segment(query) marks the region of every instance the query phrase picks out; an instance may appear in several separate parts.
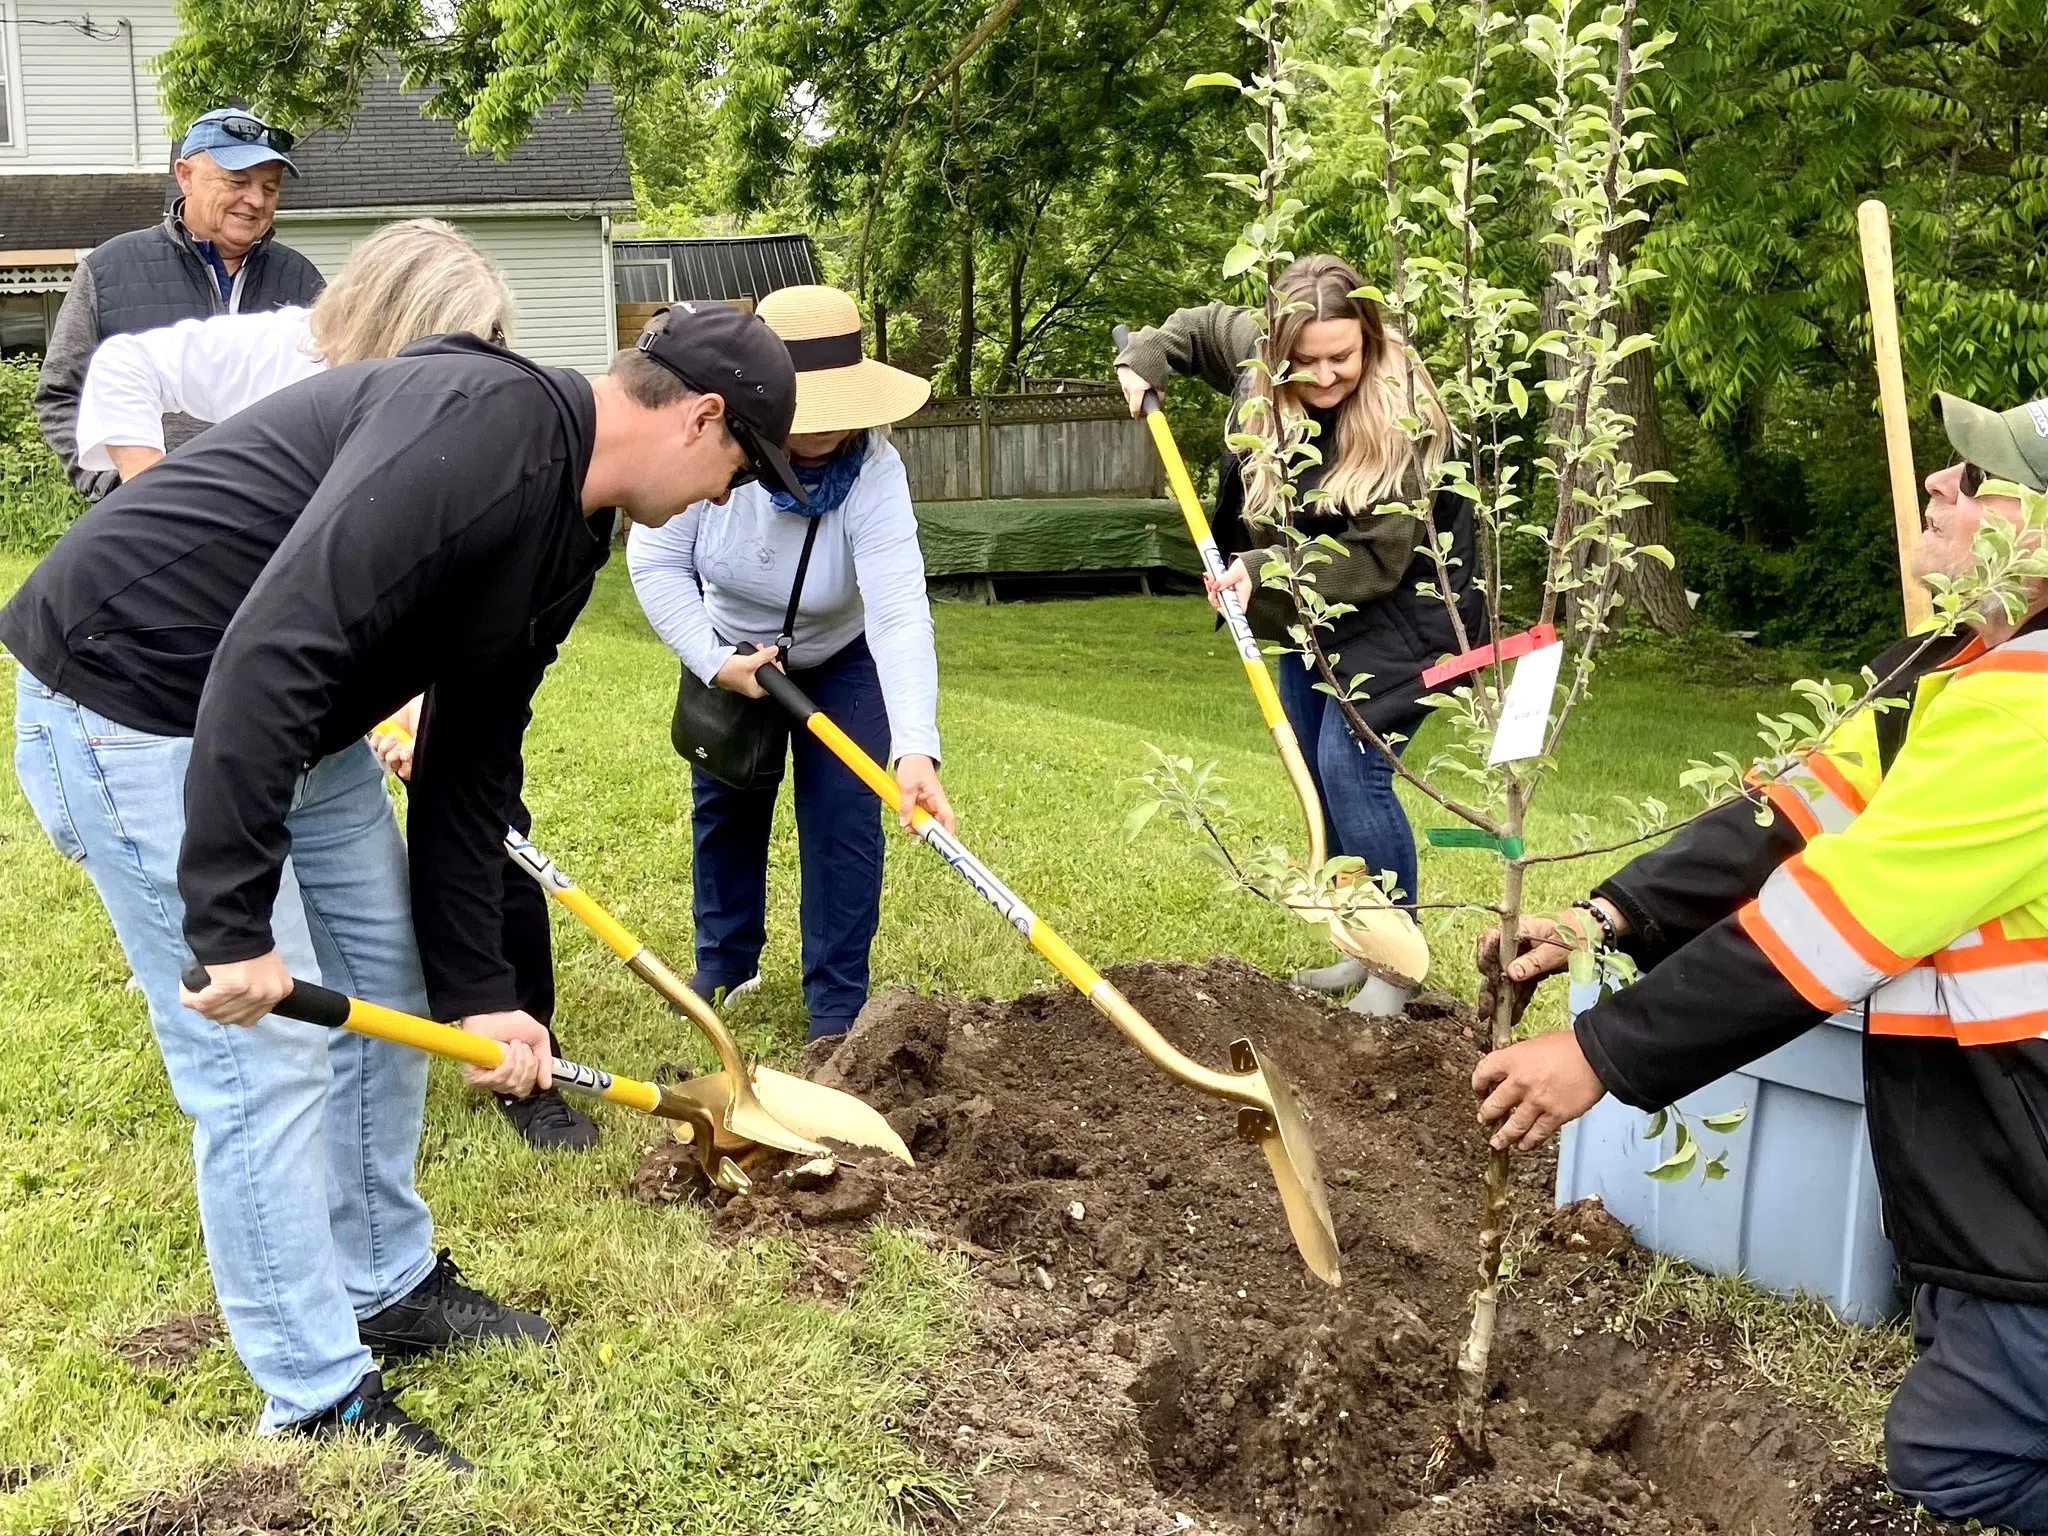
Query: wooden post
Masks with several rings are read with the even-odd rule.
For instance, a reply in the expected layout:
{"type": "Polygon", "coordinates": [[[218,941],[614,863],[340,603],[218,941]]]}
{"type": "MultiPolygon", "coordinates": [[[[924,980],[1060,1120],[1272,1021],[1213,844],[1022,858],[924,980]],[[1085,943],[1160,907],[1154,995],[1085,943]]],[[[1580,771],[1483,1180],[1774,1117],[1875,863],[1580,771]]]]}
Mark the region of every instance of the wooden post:
{"type": "Polygon", "coordinates": [[[980,498],[993,499],[996,495],[993,478],[992,427],[990,418],[991,406],[990,397],[980,397],[977,402],[978,430],[978,456],[980,471],[980,498]]]}
{"type": "Polygon", "coordinates": [[[1858,207],[1858,221],[1872,323],[1873,343],[1892,492],[1899,565],[1907,632],[1916,632],[1933,618],[1929,593],[1911,572],[1921,528],[1921,500],[1913,461],[1899,337],[1888,208],[1880,199],[1869,199],[1858,207]]]}

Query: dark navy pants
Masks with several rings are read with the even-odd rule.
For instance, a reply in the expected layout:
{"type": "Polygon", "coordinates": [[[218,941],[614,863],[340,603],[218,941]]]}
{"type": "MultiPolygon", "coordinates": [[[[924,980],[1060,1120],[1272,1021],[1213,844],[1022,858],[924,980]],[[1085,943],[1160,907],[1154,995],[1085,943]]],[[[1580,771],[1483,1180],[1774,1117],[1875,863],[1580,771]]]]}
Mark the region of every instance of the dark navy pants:
{"type": "MultiPolygon", "coordinates": [[[[792,732],[792,776],[801,881],[800,922],[804,995],[812,1038],[846,1032],[865,1002],[869,983],[869,950],[879,922],[884,850],[881,808],[874,794],[806,730],[792,732]]],[[[767,867],[776,789],[736,790],[693,768],[693,904],[697,981],[705,995],[718,986],[733,987],[755,975],[766,937],[767,867]]],[[[889,728],[876,667],[865,640],[860,638],[819,666],[792,670],[792,680],[877,762],[889,762],[889,728]]]]}
{"type": "MultiPolygon", "coordinates": [[[[1302,666],[1298,655],[1279,658],[1279,690],[1284,711],[1298,739],[1324,808],[1330,854],[1361,858],[1372,875],[1390,869],[1396,874],[1396,901],[1415,901],[1417,888],[1417,855],[1412,827],[1394,789],[1394,769],[1378,749],[1354,737],[1336,699],[1316,687],[1320,674],[1302,666]]],[[[1410,736],[1427,711],[1402,728],[1410,736]]],[[[1404,751],[1405,741],[1393,744],[1404,751]]]]}
{"type": "Polygon", "coordinates": [[[2010,1527],[2033,1536],[2048,1536],[2048,1307],[1996,1300],[1949,1288],[1923,1286],[1915,1298],[1914,1327],[1918,1356],[1890,1406],[1885,1425],[1888,1474],[1893,1488],[1947,1519],[2010,1527]]]}

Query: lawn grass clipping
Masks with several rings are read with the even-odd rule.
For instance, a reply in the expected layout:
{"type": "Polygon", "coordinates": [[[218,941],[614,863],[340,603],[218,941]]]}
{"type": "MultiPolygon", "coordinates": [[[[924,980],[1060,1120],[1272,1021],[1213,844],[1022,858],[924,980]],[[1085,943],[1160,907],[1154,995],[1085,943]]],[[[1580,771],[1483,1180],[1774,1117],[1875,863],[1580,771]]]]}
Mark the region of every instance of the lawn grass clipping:
{"type": "MultiPolygon", "coordinates": [[[[898,1233],[870,1234],[863,1283],[843,1311],[789,1295],[801,1260],[784,1241],[712,1245],[698,1211],[641,1207],[622,1193],[639,1151],[660,1135],[651,1122],[605,1107],[603,1148],[581,1159],[535,1156],[445,1068],[435,1069],[419,1175],[446,1242],[477,1284],[550,1314],[563,1330],[555,1350],[492,1351],[400,1368],[409,1405],[483,1465],[469,1486],[427,1472],[393,1485],[358,1455],[327,1450],[299,1462],[323,1523],[339,1531],[878,1532],[949,1493],[903,1435],[925,1372],[966,1343],[959,1266],[898,1233]]],[[[305,1455],[249,1438],[257,1396],[224,1344],[176,1376],[135,1369],[109,1347],[128,1331],[212,1304],[191,1190],[186,1126],[172,1104],[136,992],[89,883],[41,837],[10,775],[0,775],[0,1011],[11,1047],[0,1107],[0,1469],[52,1468],[0,1502],[0,1535],[82,1527],[233,1466],[305,1455]]],[[[1296,811],[1230,650],[1197,598],[938,608],[947,784],[967,843],[1095,963],[1236,953],[1273,970],[1327,960],[1316,932],[1222,884],[1191,842],[1158,828],[1128,848],[1117,839],[1147,743],[1220,761],[1252,829],[1299,844],[1296,811]]],[[[666,739],[676,663],[646,628],[615,561],[542,691],[526,753],[535,842],[678,967],[690,962],[688,783],[666,739]]],[[[1601,809],[1612,792],[1667,794],[1684,758],[1746,748],[1754,712],[1776,697],[1721,662],[1690,682],[1686,657],[1650,650],[1620,660],[1573,733],[1558,794],[1540,809],[1531,844],[1555,846],[1573,809],[1618,834],[1601,809]]],[[[908,839],[891,837],[875,983],[999,996],[1055,980],[944,864],[908,839]]],[[[678,1058],[710,1065],[692,1036],[596,942],[558,914],[559,1024],[568,1055],[636,1075],[678,1058]]],[[[733,1014],[749,1049],[787,1063],[802,1039],[795,846],[786,804],[776,830],[764,991],[733,1014]]],[[[1486,854],[1424,855],[1425,900],[1485,889],[1486,854]]],[[[1438,934],[1433,983],[1469,993],[1471,923],[1438,934]]],[[[1547,866],[1533,884],[1539,905],[1581,894],[1603,866],[1547,866]]],[[[27,562],[3,560],[0,590],[12,590],[27,562]]]]}

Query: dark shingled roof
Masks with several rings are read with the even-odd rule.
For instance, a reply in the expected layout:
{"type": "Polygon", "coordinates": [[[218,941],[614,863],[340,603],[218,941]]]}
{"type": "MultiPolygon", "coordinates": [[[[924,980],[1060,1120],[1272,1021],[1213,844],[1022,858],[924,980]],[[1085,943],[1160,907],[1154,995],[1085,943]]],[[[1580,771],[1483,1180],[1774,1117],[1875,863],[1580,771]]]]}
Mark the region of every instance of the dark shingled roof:
{"type": "Polygon", "coordinates": [[[168,205],[167,190],[173,185],[162,174],[92,175],[23,175],[0,177],[0,250],[66,249],[93,246],[124,232],[158,223],[168,205]]]}
{"type": "Polygon", "coordinates": [[[291,211],[338,210],[360,207],[556,203],[603,209],[629,208],[632,194],[622,135],[609,86],[593,83],[576,111],[552,106],[537,117],[531,133],[506,160],[468,151],[449,122],[420,115],[427,94],[402,90],[396,77],[386,76],[365,85],[360,111],[345,131],[320,130],[307,135],[292,152],[302,176],[288,183],[283,202],[291,211]]]}
{"type": "Polygon", "coordinates": [[[614,240],[615,271],[619,272],[619,301],[760,299],[782,287],[819,282],[810,236],[801,233],[677,240],[627,239],[614,240]],[[636,290],[637,273],[621,270],[637,262],[668,261],[674,274],[671,294],[636,290]]]}

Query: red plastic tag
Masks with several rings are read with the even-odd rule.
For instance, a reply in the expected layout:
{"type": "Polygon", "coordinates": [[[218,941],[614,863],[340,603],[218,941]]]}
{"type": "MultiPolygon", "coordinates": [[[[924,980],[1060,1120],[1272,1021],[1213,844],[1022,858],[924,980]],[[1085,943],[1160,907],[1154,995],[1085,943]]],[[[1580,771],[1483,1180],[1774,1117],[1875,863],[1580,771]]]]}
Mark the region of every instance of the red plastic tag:
{"type": "Polygon", "coordinates": [[[1497,658],[1503,661],[1516,658],[1543,646],[1555,643],[1557,637],[1553,624],[1545,623],[1493,645],[1484,646],[1452,657],[1423,671],[1422,682],[1427,687],[1433,688],[1446,681],[1474,671],[1493,662],[1497,658]]]}

